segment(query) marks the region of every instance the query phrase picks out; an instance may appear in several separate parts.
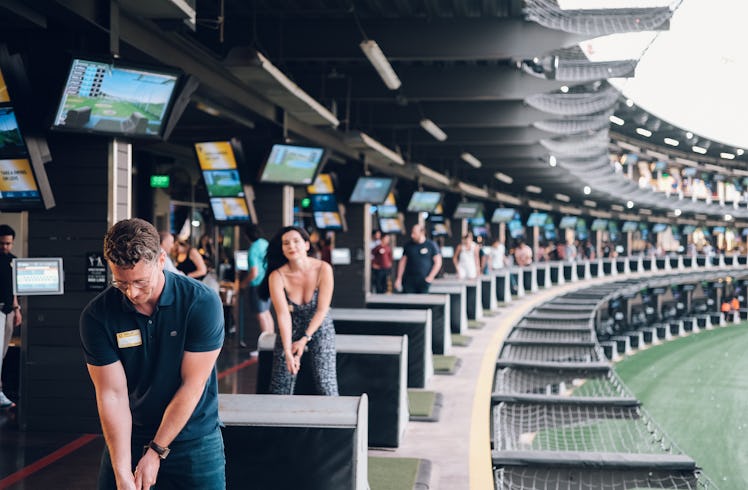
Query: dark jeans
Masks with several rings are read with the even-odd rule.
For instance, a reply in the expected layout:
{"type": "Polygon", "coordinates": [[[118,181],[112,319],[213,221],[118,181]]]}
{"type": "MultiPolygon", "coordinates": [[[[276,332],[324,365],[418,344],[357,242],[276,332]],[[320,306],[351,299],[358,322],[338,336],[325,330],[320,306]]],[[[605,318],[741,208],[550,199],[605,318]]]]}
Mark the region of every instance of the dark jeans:
{"type": "MultiPolygon", "coordinates": [[[[220,429],[218,426],[215,431],[201,438],[185,441],[174,441],[170,446],[171,451],[167,458],[161,462],[156,484],[152,489],[161,490],[177,490],[184,489],[207,490],[226,490],[224,445],[220,429]]],[[[112,467],[108,448],[105,448],[101,461],[98,482],[98,490],[116,490],[116,483],[112,467]]],[[[133,470],[143,454],[143,448],[151,439],[139,440],[133,437],[132,448],[132,460],[133,470]]]]}
{"type": "Polygon", "coordinates": [[[415,277],[411,276],[407,276],[403,278],[403,293],[409,293],[424,294],[429,292],[430,286],[431,284],[427,282],[422,278],[415,277]]]}
{"type": "Polygon", "coordinates": [[[372,277],[375,294],[376,293],[382,294],[387,292],[387,280],[390,273],[391,269],[372,269],[372,277]]]}

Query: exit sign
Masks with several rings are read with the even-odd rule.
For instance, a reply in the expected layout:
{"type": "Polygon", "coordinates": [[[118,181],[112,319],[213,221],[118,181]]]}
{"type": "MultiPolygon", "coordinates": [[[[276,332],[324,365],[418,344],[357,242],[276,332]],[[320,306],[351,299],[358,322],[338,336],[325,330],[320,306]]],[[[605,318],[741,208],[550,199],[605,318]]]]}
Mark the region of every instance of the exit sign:
{"type": "Polygon", "coordinates": [[[168,188],[170,184],[170,177],[167,175],[150,175],[150,186],[153,188],[168,188]]]}

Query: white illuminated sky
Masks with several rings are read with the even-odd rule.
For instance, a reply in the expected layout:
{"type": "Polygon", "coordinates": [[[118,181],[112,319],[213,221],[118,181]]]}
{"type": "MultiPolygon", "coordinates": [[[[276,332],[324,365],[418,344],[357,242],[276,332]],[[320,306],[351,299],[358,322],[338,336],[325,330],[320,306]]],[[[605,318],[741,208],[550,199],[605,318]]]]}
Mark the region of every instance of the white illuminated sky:
{"type": "MultiPolygon", "coordinates": [[[[653,33],[614,35],[581,44],[592,61],[640,58],[635,78],[610,81],[637,105],[667,122],[713,140],[737,147],[748,148],[748,14],[748,0],[683,0],[672,17],[669,30],[653,33]]],[[[605,7],[642,7],[663,6],[670,3],[662,0],[616,1],[565,0],[559,3],[565,8],[591,8],[587,4],[605,7]]]]}

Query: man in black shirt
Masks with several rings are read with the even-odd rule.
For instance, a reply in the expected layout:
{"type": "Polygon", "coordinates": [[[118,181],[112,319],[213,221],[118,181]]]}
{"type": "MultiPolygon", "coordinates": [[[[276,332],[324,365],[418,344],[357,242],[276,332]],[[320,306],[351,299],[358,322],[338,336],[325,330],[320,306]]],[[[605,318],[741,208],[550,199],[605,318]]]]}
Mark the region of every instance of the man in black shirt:
{"type": "Polygon", "coordinates": [[[3,393],[1,377],[2,367],[2,360],[6,355],[13,332],[14,327],[20,325],[22,320],[21,312],[17,297],[13,295],[11,262],[15,257],[11,252],[14,242],[15,232],[10,226],[3,224],[0,228],[0,324],[4,328],[0,334],[0,351],[3,355],[0,359],[0,409],[10,408],[15,404],[3,393]]]}
{"type": "Polygon", "coordinates": [[[395,290],[401,290],[405,293],[428,293],[431,283],[441,269],[442,263],[442,257],[436,243],[426,239],[424,226],[416,224],[411,229],[411,241],[405,244],[403,254],[398,265],[397,276],[395,283],[395,290]]]}

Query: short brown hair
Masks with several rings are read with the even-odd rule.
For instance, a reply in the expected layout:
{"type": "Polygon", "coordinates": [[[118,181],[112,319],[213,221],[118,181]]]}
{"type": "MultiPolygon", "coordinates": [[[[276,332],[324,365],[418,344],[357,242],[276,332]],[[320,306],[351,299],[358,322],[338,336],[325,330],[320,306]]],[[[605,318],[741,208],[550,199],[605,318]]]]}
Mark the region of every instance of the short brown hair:
{"type": "Polygon", "coordinates": [[[128,269],[133,267],[142,260],[149,262],[155,261],[161,253],[159,233],[151,223],[138,218],[133,218],[120,221],[111,227],[104,238],[104,255],[106,260],[119,267],[128,269]]]}

